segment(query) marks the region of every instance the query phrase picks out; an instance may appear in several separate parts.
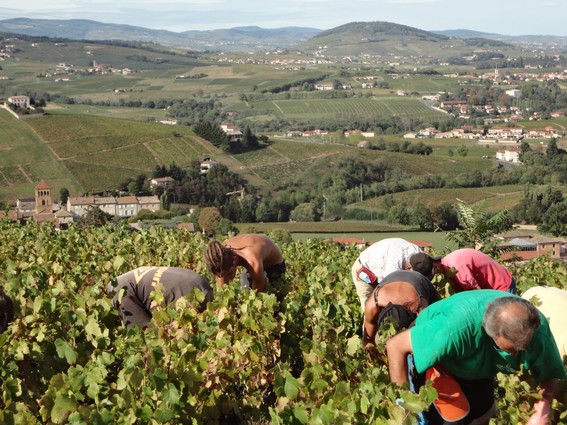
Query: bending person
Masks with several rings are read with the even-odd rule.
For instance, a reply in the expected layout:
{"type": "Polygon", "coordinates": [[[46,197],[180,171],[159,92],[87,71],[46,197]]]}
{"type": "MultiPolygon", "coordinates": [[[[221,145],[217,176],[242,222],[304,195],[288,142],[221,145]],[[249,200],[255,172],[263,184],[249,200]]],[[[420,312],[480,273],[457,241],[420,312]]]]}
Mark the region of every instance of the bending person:
{"type": "Polygon", "coordinates": [[[352,278],[359,298],[361,306],[364,312],[366,302],[368,298],[372,293],[374,289],[386,276],[395,271],[409,269],[409,258],[416,253],[422,253],[422,250],[416,245],[400,238],[388,238],[379,241],[373,244],[362,252],[354,263],[351,269],[352,278]]]}
{"type": "Polygon", "coordinates": [[[567,365],[567,323],[565,316],[567,309],[567,290],[546,286],[536,286],[529,289],[522,294],[522,298],[526,299],[533,303],[546,318],[558,348],[560,354],[567,365]]]}
{"type": "Polygon", "coordinates": [[[205,299],[201,308],[205,309],[206,303],[213,300],[213,291],[208,281],[197,273],[189,269],[170,267],[141,267],[118,276],[116,287],[111,281],[107,289],[109,293],[114,293],[113,304],[119,311],[120,316],[125,325],[129,328],[135,325],[145,325],[151,320],[152,312],[156,307],[150,296],[158,284],[163,285],[163,294],[166,305],[174,302],[178,299],[187,295],[195,289],[202,291],[205,295],[205,299]]]}
{"type": "Polygon", "coordinates": [[[245,270],[240,279],[243,287],[251,288],[261,292],[266,289],[266,279],[273,281],[283,277],[286,270],[285,262],[280,250],[274,242],[266,236],[261,234],[242,234],[229,239],[223,244],[216,240],[210,242],[205,252],[205,260],[208,270],[215,276],[217,283],[220,287],[234,279],[238,267],[242,266],[245,270]]]}
{"type": "MultiPolygon", "coordinates": [[[[530,424],[548,424],[551,401],[556,390],[557,380],[567,378],[564,366],[546,320],[531,303],[518,296],[495,290],[478,290],[459,293],[438,302],[423,311],[417,318],[414,326],[392,337],[386,344],[391,381],[399,385],[408,381],[408,370],[413,377],[416,371],[422,380],[409,380],[416,388],[424,383],[423,375],[428,369],[441,367],[455,378],[468,401],[469,410],[459,423],[468,424],[481,418],[485,421],[495,413],[494,378],[498,372],[515,373],[523,369],[529,372],[540,387],[541,400],[536,403],[530,424]]],[[[431,424],[443,423],[435,409],[430,409],[427,415],[431,424]]]]}
{"type": "Polygon", "coordinates": [[[511,272],[504,266],[486,254],[471,248],[457,249],[444,257],[437,257],[433,258],[424,253],[417,254],[410,259],[411,266],[419,269],[420,271],[426,269],[432,269],[437,273],[442,273],[450,281],[451,285],[455,292],[479,289],[493,289],[516,294],[516,285],[511,272]]]}
{"type": "Polygon", "coordinates": [[[384,278],[373,291],[365,304],[364,325],[364,345],[367,349],[375,345],[376,336],[380,324],[385,317],[392,316],[397,322],[397,328],[407,328],[424,308],[442,299],[431,281],[421,274],[414,271],[403,270],[391,273],[384,278]]]}

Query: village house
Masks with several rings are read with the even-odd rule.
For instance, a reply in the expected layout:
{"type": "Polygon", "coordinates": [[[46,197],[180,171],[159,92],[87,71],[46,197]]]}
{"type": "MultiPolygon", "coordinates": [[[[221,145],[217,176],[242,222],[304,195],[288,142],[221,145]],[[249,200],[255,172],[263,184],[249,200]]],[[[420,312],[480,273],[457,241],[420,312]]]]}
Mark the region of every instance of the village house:
{"type": "Polygon", "coordinates": [[[560,137],[560,135],[557,129],[549,126],[542,129],[533,129],[526,132],[525,137],[531,139],[539,139],[537,138],[550,139],[560,137]]]}
{"type": "Polygon", "coordinates": [[[314,86],[316,90],[325,91],[329,91],[334,89],[333,84],[331,83],[326,83],[322,84],[315,84],[315,86],[314,86]]]}
{"type": "Polygon", "coordinates": [[[107,213],[111,215],[115,215],[116,213],[116,207],[117,203],[115,198],[111,196],[109,197],[94,197],[93,200],[93,205],[101,209],[102,211],[107,213]]]}
{"type": "Polygon", "coordinates": [[[8,98],[8,103],[9,103],[18,107],[25,108],[30,108],[30,97],[28,96],[12,96],[8,98]]]}
{"type": "Polygon", "coordinates": [[[175,125],[178,123],[177,119],[171,118],[160,118],[156,121],[159,123],[167,125],[175,125]]]}
{"type": "Polygon", "coordinates": [[[138,196],[138,208],[137,213],[141,211],[141,210],[145,210],[153,212],[157,212],[161,209],[161,205],[158,196],[138,196]]]}
{"type": "Polygon", "coordinates": [[[567,260],[566,240],[561,238],[527,234],[523,235],[513,231],[501,236],[502,242],[497,246],[509,249],[500,256],[504,260],[515,259],[519,261],[528,261],[543,255],[548,255],[553,260],[567,260]]]}
{"type": "Polygon", "coordinates": [[[154,189],[159,187],[164,188],[166,188],[170,186],[176,180],[171,177],[167,176],[166,177],[152,178],[149,183],[151,189],[154,189]]]}
{"type": "Polygon", "coordinates": [[[82,217],[92,208],[98,207],[103,211],[113,216],[124,217],[130,217],[136,215],[142,210],[148,210],[154,212],[161,209],[159,198],[156,196],[143,196],[137,197],[132,195],[123,197],[97,197],[93,196],[83,197],[69,197],[67,203],[67,210],[73,215],[74,219],[82,217]]]}
{"type": "Polygon", "coordinates": [[[524,131],[522,128],[510,127],[496,127],[492,128],[489,128],[485,136],[487,139],[510,140],[519,140],[523,137],[524,131]]]}
{"type": "Polygon", "coordinates": [[[230,142],[238,142],[242,139],[243,135],[240,129],[233,123],[228,122],[224,122],[220,124],[220,128],[227,134],[229,141],[230,142]]]}
{"type": "Polygon", "coordinates": [[[496,159],[503,161],[515,163],[520,163],[520,148],[516,146],[513,146],[508,148],[504,150],[499,150],[496,154],[496,159]]]}
{"type": "Polygon", "coordinates": [[[212,168],[218,164],[217,161],[213,160],[209,158],[207,158],[200,162],[200,174],[205,174],[209,172],[211,168],[212,168]]]}
{"type": "Polygon", "coordinates": [[[121,217],[130,217],[136,215],[138,211],[138,200],[136,196],[131,195],[131,196],[120,197],[116,198],[116,211],[115,215],[121,217]]]}

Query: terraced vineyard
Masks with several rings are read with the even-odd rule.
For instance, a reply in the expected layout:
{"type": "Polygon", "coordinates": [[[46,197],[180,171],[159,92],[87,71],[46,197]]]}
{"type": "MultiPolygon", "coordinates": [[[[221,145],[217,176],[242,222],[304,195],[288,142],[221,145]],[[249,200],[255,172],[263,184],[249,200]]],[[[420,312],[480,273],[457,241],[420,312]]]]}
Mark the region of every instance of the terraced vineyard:
{"type": "Polygon", "coordinates": [[[29,124],[55,154],[75,176],[86,191],[95,191],[115,189],[120,182],[143,173],[149,176],[157,164],[170,164],[174,162],[178,165],[184,166],[206,154],[218,152],[213,146],[197,142],[190,128],[178,126],[174,132],[171,127],[155,123],[148,123],[110,118],[66,115],[49,115],[28,121],[29,124]]]}
{"type": "Polygon", "coordinates": [[[419,100],[396,96],[389,97],[330,99],[275,100],[271,102],[264,101],[252,102],[255,108],[261,111],[268,111],[272,114],[289,119],[299,119],[344,118],[374,119],[378,117],[387,117],[394,116],[427,120],[435,119],[440,120],[445,119],[446,115],[429,108],[419,100]]]}

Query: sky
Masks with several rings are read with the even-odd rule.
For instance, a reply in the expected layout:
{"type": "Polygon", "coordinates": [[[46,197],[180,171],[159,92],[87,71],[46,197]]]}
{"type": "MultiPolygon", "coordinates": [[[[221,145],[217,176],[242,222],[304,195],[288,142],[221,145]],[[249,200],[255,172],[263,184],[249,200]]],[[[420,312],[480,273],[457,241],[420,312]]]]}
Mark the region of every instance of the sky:
{"type": "Polygon", "coordinates": [[[382,21],[405,25],[428,31],[436,30],[465,29],[505,35],[554,35],[567,36],[567,0],[284,0],[54,0],[28,0],[21,2],[4,2],[11,7],[0,6],[0,20],[21,17],[36,19],[88,19],[105,23],[125,24],[154,29],[163,29],[176,32],[232,28],[243,26],[258,26],[263,28],[308,27],[326,30],[351,22],[382,21]]]}

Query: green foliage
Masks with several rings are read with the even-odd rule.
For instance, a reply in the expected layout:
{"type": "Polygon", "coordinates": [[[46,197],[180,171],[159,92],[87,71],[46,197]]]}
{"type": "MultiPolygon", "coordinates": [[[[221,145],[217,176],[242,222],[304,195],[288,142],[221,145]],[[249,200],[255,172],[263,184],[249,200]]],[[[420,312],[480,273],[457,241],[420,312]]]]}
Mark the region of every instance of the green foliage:
{"type": "Polygon", "coordinates": [[[103,211],[97,206],[90,206],[87,210],[85,214],[77,221],[77,225],[82,228],[91,226],[98,227],[104,226],[112,220],[112,216],[108,213],[103,211]]]}
{"type": "Polygon", "coordinates": [[[567,201],[563,201],[563,202],[551,205],[545,213],[542,222],[538,227],[541,232],[550,234],[557,237],[563,236],[567,236],[567,201]]]}
{"type": "Polygon", "coordinates": [[[226,236],[230,234],[234,234],[232,235],[238,234],[238,229],[234,226],[233,222],[226,218],[222,218],[214,228],[215,235],[219,235],[226,236]]]}
{"type": "Polygon", "coordinates": [[[220,222],[223,217],[218,208],[212,207],[206,207],[201,210],[199,215],[198,222],[200,228],[207,234],[213,234],[215,228],[220,222]]]}
{"type": "Polygon", "coordinates": [[[508,217],[508,210],[504,209],[494,214],[489,213],[486,209],[485,202],[475,206],[470,205],[459,199],[458,200],[456,207],[461,228],[448,232],[447,239],[456,243],[460,249],[466,247],[478,249],[488,254],[497,254],[498,250],[493,239],[493,235],[512,229],[512,224],[508,217]]]}
{"type": "Polygon", "coordinates": [[[319,215],[315,204],[311,202],[307,203],[298,204],[291,213],[291,219],[296,221],[307,222],[311,222],[320,220],[320,215],[319,215]]]}
{"type": "MultiPolygon", "coordinates": [[[[139,266],[158,265],[190,268],[208,277],[202,257],[208,240],[201,235],[154,227],[131,233],[124,228],[94,227],[57,232],[51,227],[31,223],[24,227],[1,219],[0,283],[15,302],[16,318],[0,338],[0,423],[83,423],[106,424],[123,423],[158,424],[181,423],[218,424],[241,423],[317,423],[326,424],[349,423],[412,424],[418,412],[427,407],[437,395],[429,385],[416,394],[390,384],[386,367],[364,351],[359,334],[361,315],[358,299],[351,283],[350,268],[359,251],[319,241],[280,243],[288,268],[285,281],[270,284],[267,294],[241,290],[237,283],[215,289],[215,299],[201,315],[196,311],[203,295],[196,291],[168,310],[159,291],[153,293],[157,307],[148,328],[125,330],[105,288],[116,276],[139,266]]],[[[536,391],[513,376],[499,382],[507,396],[498,398],[499,414],[491,423],[498,425],[527,421],[536,391]]],[[[513,270],[521,291],[534,284],[547,283],[567,288],[567,273],[564,265],[544,258],[513,270]]],[[[555,401],[553,413],[558,418],[567,406],[555,401]]],[[[383,353],[383,343],[377,349],[383,353]]]]}
{"type": "MultiPolygon", "coordinates": [[[[289,244],[293,242],[293,239],[290,232],[288,230],[276,228],[269,232],[268,236],[279,246],[281,246],[285,244],[289,244]]],[[[256,232],[255,228],[251,233],[256,233],[256,232]]]]}

